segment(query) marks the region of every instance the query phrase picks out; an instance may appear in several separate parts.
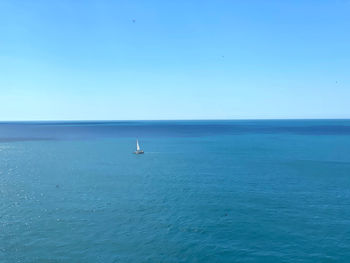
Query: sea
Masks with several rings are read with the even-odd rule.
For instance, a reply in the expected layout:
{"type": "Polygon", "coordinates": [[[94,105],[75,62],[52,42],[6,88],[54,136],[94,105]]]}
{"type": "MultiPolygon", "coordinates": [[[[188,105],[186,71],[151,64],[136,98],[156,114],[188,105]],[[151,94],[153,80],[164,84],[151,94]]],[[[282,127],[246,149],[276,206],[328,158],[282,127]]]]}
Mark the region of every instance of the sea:
{"type": "Polygon", "coordinates": [[[57,122],[0,122],[0,263],[140,263],[144,262],[185,263],[221,263],[244,262],[289,263],[350,262],[350,120],[225,120],[221,121],[103,121],[57,122]],[[145,154],[134,155],[137,138],[145,154]]]}

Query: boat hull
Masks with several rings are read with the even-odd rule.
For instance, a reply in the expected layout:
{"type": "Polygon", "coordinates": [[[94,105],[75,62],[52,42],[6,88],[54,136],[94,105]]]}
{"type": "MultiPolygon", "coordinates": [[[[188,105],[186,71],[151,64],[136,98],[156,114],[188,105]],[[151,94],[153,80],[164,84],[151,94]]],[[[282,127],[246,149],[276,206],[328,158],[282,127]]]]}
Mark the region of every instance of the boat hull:
{"type": "Polygon", "coordinates": [[[135,151],[134,154],[144,154],[144,151],[140,150],[139,151],[135,151]]]}

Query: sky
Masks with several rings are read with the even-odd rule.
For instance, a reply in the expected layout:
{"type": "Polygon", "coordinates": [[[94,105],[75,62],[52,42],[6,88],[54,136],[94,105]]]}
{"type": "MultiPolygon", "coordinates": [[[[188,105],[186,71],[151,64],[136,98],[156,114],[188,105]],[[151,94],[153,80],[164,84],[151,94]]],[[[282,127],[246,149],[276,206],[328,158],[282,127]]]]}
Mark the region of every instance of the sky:
{"type": "Polygon", "coordinates": [[[254,119],[309,118],[350,118],[350,0],[240,0],[179,0],[175,1],[153,0],[128,0],[124,1],[112,0],[0,0],[0,120],[124,120],[189,119],[254,119]]]}

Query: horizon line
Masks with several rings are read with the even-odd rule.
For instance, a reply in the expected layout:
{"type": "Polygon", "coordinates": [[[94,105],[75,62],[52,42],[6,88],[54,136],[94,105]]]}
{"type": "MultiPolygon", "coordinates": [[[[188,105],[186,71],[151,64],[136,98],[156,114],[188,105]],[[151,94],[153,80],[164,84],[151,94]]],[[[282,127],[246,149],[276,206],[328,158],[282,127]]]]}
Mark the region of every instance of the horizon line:
{"type": "Polygon", "coordinates": [[[67,120],[61,119],[53,120],[47,119],[39,120],[41,119],[35,120],[0,120],[0,123],[33,122],[129,122],[152,121],[257,121],[280,120],[350,120],[350,116],[349,118],[241,118],[231,119],[225,118],[219,119],[221,118],[215,119],[103,119],[99,120],[89,119],[77,119],[67,120]]]}

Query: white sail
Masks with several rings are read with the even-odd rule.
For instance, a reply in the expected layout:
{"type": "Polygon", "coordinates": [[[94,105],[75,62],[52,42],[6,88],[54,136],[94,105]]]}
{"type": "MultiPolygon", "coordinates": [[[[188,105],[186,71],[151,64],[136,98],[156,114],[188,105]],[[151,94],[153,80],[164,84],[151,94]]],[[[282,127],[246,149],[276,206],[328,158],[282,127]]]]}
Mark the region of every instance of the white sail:
{"type": "Polygon", "coordinates": [[[136,147],[138,152],[140,149],[139,144],[137,139],[136,147]]]}

